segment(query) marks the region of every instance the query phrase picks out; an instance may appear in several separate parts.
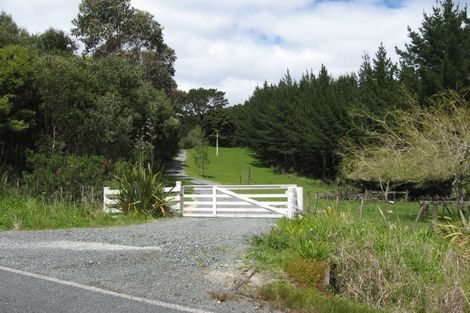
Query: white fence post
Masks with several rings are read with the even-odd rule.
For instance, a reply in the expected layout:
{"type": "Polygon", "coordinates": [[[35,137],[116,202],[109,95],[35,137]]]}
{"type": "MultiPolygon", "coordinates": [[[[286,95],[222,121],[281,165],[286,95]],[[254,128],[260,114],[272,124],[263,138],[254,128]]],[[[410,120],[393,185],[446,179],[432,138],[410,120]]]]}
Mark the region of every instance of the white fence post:
{"type": "Polygon", "coordinates": [[[108,196],[110,188],[111,187],[104,187],[103,190],[103,211],[106,212],[108,211],[108,206],[107,208],[108,202],[108,196]]]}
{"type": "Polygon", "coordinates": [[[216,186],[212,186],[212,214],[215,218],[217,215],[217,202],[216,204],[217,198],[217,190],[216,186]]]}
{"type": "Polygon", "coordinates": [[[104,187],[103,190],[103,211],[106,213],[110,213],[114,214],[123,212],[115,207],[114,207],[116,204],[116,200],[110,198],[109,196],[116,195],[120,194],[118,190],[113,190],[109,187],[104,187]],[[113,207],[110,206],[113,205],[113,207]]]}
{"type": "Polygon", "coordinates": [[[288,205],[287,218],[293,218],[295,214],[295,187],[289,187],[287,192],[288,194],[288,205]]]}
{"type": "Polygon", "coordinates": [[[296,190],[297,208],[298,210],[303,211],[304,209],[303,189],[303,187],[297,187],[296,190]]]}
{"type": "Polygon", "coordinates": [[[175,186],[172,191],[176,193],[176,192],[180,192],[180,191],[182,187],[182,185],[181,181],[176,181],[175,186]]]}

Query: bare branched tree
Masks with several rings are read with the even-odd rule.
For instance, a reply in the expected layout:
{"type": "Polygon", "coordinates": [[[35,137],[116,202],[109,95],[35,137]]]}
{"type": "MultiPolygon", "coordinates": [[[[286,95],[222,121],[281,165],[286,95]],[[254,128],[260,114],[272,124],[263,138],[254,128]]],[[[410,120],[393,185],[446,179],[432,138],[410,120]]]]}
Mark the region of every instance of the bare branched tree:
{"type": "Polygon", "coordinates": [[[385,194],[398,185],[409,182],[443,181],[452,181],[453,196],[462,201],[465,196],[465,185],[470,177],[470,104],[458,93],[450,91],[435,97],[433,106],[426,108],[418,108],[407,111],[391,111],[384,119],[379,119],[365,115],[359,116],[361,123],[356,123],[357,127],[364,135],[359,142],[348,141],[344,143],[341,152],[343,159],[341,171],[346,177],[353,180],[374,181],[380,183],[385,194]]]}

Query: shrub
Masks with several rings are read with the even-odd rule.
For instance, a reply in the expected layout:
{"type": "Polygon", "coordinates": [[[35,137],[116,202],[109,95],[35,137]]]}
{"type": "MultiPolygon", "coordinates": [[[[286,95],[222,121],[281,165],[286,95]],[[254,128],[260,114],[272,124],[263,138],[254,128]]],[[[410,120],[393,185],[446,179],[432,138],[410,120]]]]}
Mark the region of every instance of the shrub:
{"type": "Polygon", "coordinates": [[[54,197],[57,199],[70,201],[83,200],[93,200],[92,198],[100,194],[106,180],[110,178],[113,169],[113,165],[111,161],[99,156],[93,156],[87,157],[68,155],[60,155],[56,154],[50,155],[35,153],[29,153],[27,157],[27,163],[31,171],[25,172],[23,176],[29,192],[33,195],[44,195],[49,198],[54,197]]]}
{"type": "Polygon", "coordinates": [[[139,163],[121,177],[116,177],[116,186],[120,193],[116,195],[117,205],[125,214],[132,212],[139,212],[149,216],[157,217],[168,216],[172,214],[170,202],[166,200],[167,194],[164,190],[165,186],[165,182],[161,172],[154,173],[150,165],[146,167],[141,163],[139,163]]]}

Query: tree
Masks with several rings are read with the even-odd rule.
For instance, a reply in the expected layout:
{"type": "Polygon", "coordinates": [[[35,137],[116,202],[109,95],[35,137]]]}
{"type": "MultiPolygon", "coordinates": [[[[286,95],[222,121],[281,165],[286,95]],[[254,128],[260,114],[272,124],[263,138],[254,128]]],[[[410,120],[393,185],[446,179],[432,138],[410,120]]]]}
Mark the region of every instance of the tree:
{"type": "Polygon", "coordinates": [[[2,70],[0,73],[0,110],[1,114],[0,129],[2,133],[10,131],[15,132],[23,131],[31,127],[32,120],[34,113],[29,107],[28,98],[25,99],[25,94],[30,86],[31,80],[33,60],[35,56],[33,52],[28,49],[18,46],[11,46],[6,48],[0,49],[0,67],[2,70]]]}
{"type": "Polygon", "coordinates": [[[205,117],[203,121],[203,129],[211,143],[215,143],[216,139],[216,133],[218,133],[218,140],[220,146],[225,147],[229,147],[233,145],[234,138],[234,133],[237,127],[235,117],[233,113],[230,108],[216,108],[208,113],[205,117]]]}
{"type": "Polygon", "coordinates": [[[391,60],[388,56],[385,47],[381,44],[376,53],[374,59],[370,60],[370,58],[367,54],[363,56],[363,62],[359,71],[359,101],[363,109],[375,115],[383,114],[393,108],[399,107],[401,103],[400,92],[400,84],[397,78],[398,72],[398,68],[391,60]]]}
{"type": "Polygon", "coordinates": [[[56,53],[73,54],[77,50],[77,46],[75,42],[68,36],[62,31],[50,28],[38,36],[38,41],[37,45],[39,50],[43,52],[50,53],[56,53]]]}
{"type": "Polygon", "coordinates": [[[44,123],[42,137],[38,144],[42,152],[53,154],[63,152],[81,155],[91,153],[90,142],[94,142],[94,136],[90,138],[86,137],[84,127],[87,113],[93,105],[95,98],[94,94],[97,88],[97,81],[94,74],[89,68],[89,60],[57,55],[45,55],[36,63],[35,78],[41,100],[40,109],[41,119],[44,123]]]}
{"type": "Polygon", "coordinates": [[[139,157],[140,148],[145,147],[151,162],[159,164],[171,158],[177,149],[179,130],[179,124],[169,98],[161,91],[156,90],[150,83],[146,82],[141,67],[123,57],[109,56],[94,59],[60,55],[45,55],[41,59],[35,72],[38,87],[42,100],[40,113],[44,122],[44,134],[39,145],[44,152],[89,155],[99,154],[112,159],[139,157]]]}
{"type": "Polygon", "coordinates": [[[228,101],[225,97],[225,93],[216,89],[211,89],[200,88],[196,89],[192,89],[188,92],[182,109],[183,111],[183,115],[190,117],[194,117],[201,124],[206,114],[212,111],[219,108],[223,108],[224,106],[228,105],[228,101]]]}
{"type": "Polygon", "coordinates": [[[401,58],[402,76],[403,80],[414,85],[414,78],[418,78],[418,92],[421,102],[426,102],[429,97],[441,91],[448,89],[459,90],[470,86],[470,45],[470,20],[467,15],[467,9],[454,4],[453,0],[441,0],[437,2],[438,6],[433,8],[432,14],[424,14],[424,19],[418,31],[413,31],[408,27],[410,43],[406,44],[404,50],[396,49],[401,58]]]}
{"type": "Polygon", "coordinates": [[[0,49],[9,45],[15,45],[24,44],[30,40],[30,36],[26,30],[21,28],[13,21],[12,17],[2,10],[0,13],[0,49]]]}
{"type": "Polygon", "coordinates": [[[33,73],[33,66],[36,60],[36,54],[30,49],[19,46],[8,46],[0,50],[0,143],[1,147],[0,160],[2,163],[13,164],[21,163],[24,157],[24,149],[31,145],[32,134],[29,132],[36,123],[35,116],[37,109],[36,97],[32,79],[33,73]]]}
{"type": "Polygon", "coordinates": [[[256,88],[253,94],[238,113],[240,125],[237,136],[243,144],[252,148],[263,161],[274,166],[280,171],[292,171],[297,168],[298,154],[298,148],[301,141],[296,130],[298,121],[296,119],[299,107],[297,105],[297,98],[299,94],[298,85],[287,72],[277,85],[269,85],[266,83],[261,87],[256,88]]]}
{"type": "Polygon", "coordinates": [[[335,79],[329,75],[326,67],[323,65],[317,77],[310,72],[305,73],[299,82],[295,81],[288,72],[275,86],[266,84],[256,88],[249,100],[242,106],[236,108],[237,120],[236,140],[241,144],[250,147],[262,161],[271,165],[280,171],[296,172],[309,175],[319,176],[328,179],[335,175],[338,159],[335,152],[338,146],[339,139],[345,136],[350,127],[350,123],[347,112],[357,104],[357,79],[355,75],[346,75],[335,79]]]}
{"type": "Polygon", "coordinates": [[[199,174],[204,177],[206,167],[209,161],[208,154],[208,147],[207,140],[203,131],[200,126],[196,126],[194,129],[189,132],[188,136],[188,140],[191,144],[194,150],[193,153],[193,157],[195,164],[199,169],[199,174]]]}
{"type": "Polygon", "coordinates": [[[447,92],[434,98],[432,107],[422,109],[416,105],[414,110],[392,112],[383,119],[366,116],[368,122],[359,126],[364,134],[362,143],[348,143],[343,146],[343,153],[342,172],[347,178],[356,180],[385,182],[388,191],[392,183],[438,181],[445,183],[452,180],[453,194],[457,199],[463,199],[466,195],[464,186],[470,182],[470,126],[468,122],[470,118],[469,102],[455,92],[447,92]]]}
{"type": "Polygon", "coordinates": [[[151,145],[153,157],[152,162],[159,163],[155,165],[162,165],[161,163],[168,161],[175,155],[178,149],[178,143],[180,136],[180,121],[176,118],[174,109],[170,99],[163,91],[157,90],[147,83],[144,83],[137,91],[135,100],[138,111],[138,117],[135,125],[139,125],[137,135],[138,139],[151,145]]]}
{"type": "Polygon", "coordinates": [[[165,44],[161,25],[157,22],[151,14],[131,7],[130,0],[82,0],[79,7],[79,14],[72,22],[75,27],[72,30],[72,34],[82,41],[86,47],[84,53],[99,56],[114,54],[122,55],[140,64],[144,64],[147,70],[147,76],[153,83],[155,87],[168,90],[177,86],[172,78],[174,74],[174,63],[176,59],[174,51],[165,44]]]}

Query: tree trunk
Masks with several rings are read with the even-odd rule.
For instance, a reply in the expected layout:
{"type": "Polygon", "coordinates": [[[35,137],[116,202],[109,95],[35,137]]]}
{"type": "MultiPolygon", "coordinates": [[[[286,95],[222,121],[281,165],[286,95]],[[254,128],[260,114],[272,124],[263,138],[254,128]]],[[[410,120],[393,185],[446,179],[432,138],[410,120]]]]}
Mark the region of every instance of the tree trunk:
{"type": "Polygon", "coordinates": [[[384,199],[385,203],[388,203],[389,199],[390,185],[390,181],[388,180],[387,179],[386,184],[384,195],[384,199]]]}
{"type": "Polygon", "coordinates": [[[380,187],[384,197],[384,202],[388,202],[388,198],[390,190],[390,181],[388,180],[384,181],[380,179],[379,181],[380,187]],[[385,187],[384,185],[385,182],[385,187]]]}
{"type": "Polygon", "coordinates": [[[327,163],[326,154],[323,150],[322,152],[322,180],[325,181],[326,179],[326,165],[327,163]]]}
{"type": "Polygon", "coordinates": [[[456,173],[454,177],[454,179],[452,183],[452,193],[456,199],[456,200],[463,201],[464,199],[464,187],[462,182],[462,178],[460,173],[456,173]]]}

